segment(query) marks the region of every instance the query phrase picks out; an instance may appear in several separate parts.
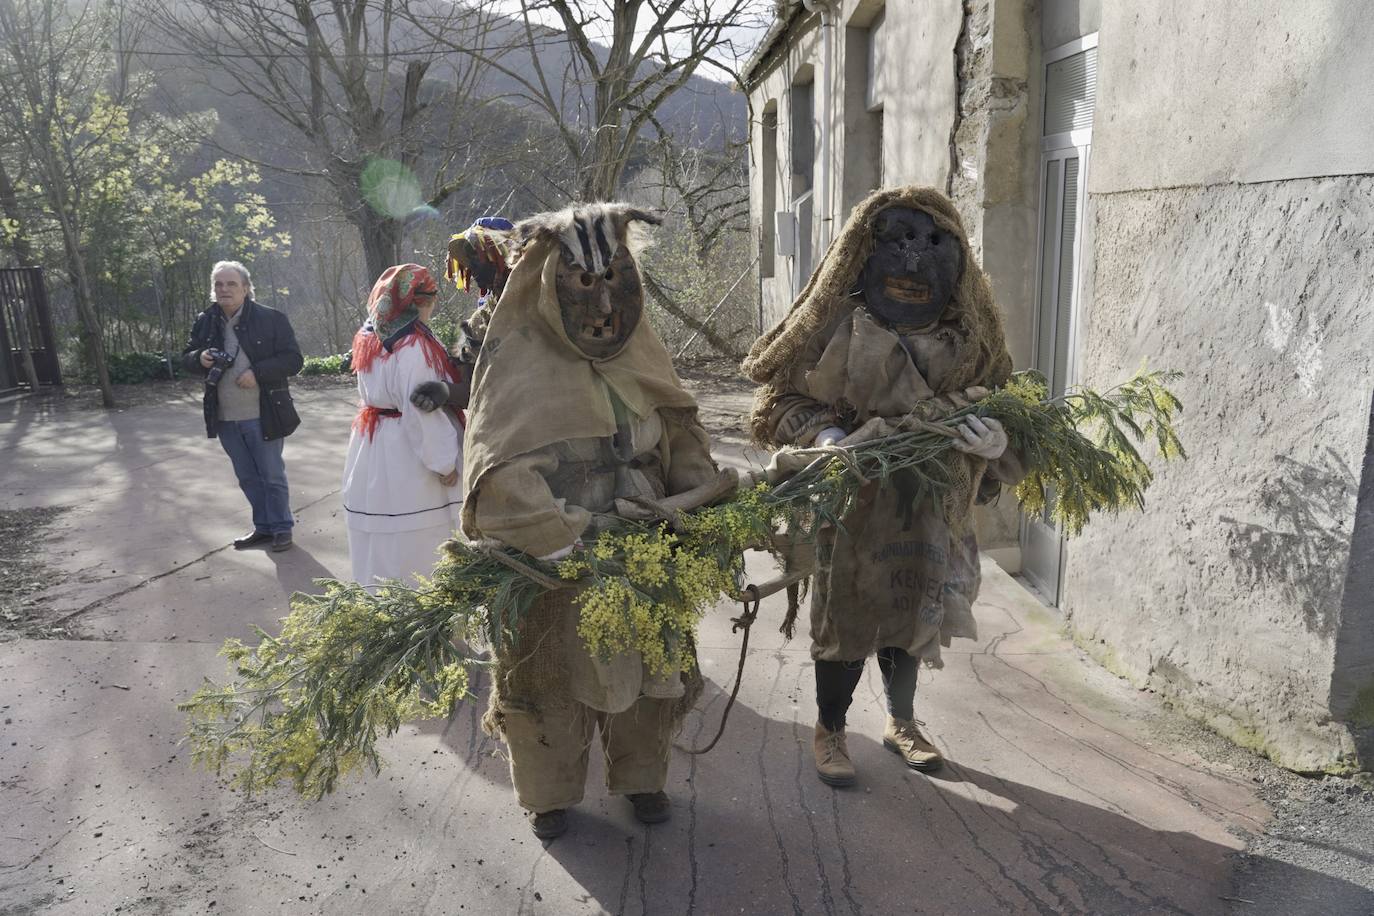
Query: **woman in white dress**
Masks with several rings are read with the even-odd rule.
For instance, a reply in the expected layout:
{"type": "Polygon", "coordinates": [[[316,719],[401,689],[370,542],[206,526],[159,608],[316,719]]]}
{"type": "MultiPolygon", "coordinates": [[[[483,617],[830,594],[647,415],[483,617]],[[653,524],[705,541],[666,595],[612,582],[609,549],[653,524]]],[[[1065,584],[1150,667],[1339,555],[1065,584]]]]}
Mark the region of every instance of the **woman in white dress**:
{"type": "Polygon", "coordinates": [[[437,381],[458,382],[443,345],[434,336],[427,324],[436,306],[437,284],[424,266],[408,264],[391,267],[376,281],[368,302],[369,318],[353,338],[352,369],[357,376],[362,408],[354,422],[345,466],[342,489],[354,581],[372,586],[382,579],[398,579],[413,586],[418,575],[429,575],[437,561],[436,551],[459,524],[462,495],[462,414],[445,410],[425,412],[411,406],[408,397],[419,383],[437,381]]]}

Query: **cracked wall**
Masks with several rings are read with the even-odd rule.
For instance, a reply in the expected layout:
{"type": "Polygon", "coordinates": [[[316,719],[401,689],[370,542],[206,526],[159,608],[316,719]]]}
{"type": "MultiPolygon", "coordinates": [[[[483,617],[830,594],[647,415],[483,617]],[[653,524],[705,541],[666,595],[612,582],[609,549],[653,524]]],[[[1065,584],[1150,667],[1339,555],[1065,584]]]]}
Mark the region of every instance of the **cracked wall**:
{"type": "Polygon", "coordinates": [[[1083,319],[1082,378],[1088,384],[1107,387],[1142,363],[1187,373],[1175,389],[1186,406],[1178,428],[1190,456],[1186,463],[1158,465],[1145,514],[1097,520],[1068,546],[1064,608],[1083,646],[1100,655],[1106,646],[1131,680],[1155,687],[1223,732],[1298,770],[1338,770],[1354,766],[1353,738],[1331,709],[1330,694],[1367,432],[1374,313],[1363,241],[1374,218],[1374,178],[1359,176],[1272,183],[1095,194],[1094,307],[1083,319]]]}
{"type": "Polygon", "coordinates": [[[1089,179],[1088,221],[1093,235],[1080,328],[1081,377],[1089,384],[1110,385],[1148,359],[1151,366],[1186,372],[1177,389],[1186,406],[1179,429],[1191,460],[1160,469],[1144,515],[1097,521],[1068,546],[1064,606],[1080,644],[1137,683],[1158,689],[1186,711],[1237,741],[1300,771],[1343,771],[1369,765],[1368,729],[1357,722],[1374,681],[1374,573],[1374,476],[1369,463],[1374,324],[1367,246],[1374,205],[1374,117],[1349,89],[1374,79],[1374,57],[1351,52],[1374,42],[1374,27],[1355,0],[1321,0],[1296,17],[1278,0],[1229,7],[1189,0],[1166,8],[1106,4],[1102,10],[1097,105],[1089,179]]]}

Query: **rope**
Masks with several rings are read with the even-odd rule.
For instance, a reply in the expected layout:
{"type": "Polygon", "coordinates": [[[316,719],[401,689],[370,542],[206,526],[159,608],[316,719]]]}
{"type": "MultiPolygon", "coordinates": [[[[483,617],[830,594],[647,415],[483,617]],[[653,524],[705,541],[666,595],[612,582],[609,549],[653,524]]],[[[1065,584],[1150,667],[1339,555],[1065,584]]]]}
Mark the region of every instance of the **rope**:
{"type": "Polygon", "coordinates": [[[736,700],[742,681],[742,676],[747,653],[750,628],[757,616],[761,600],[756,586],[751,584],[745,588],[746,597],[742,598],[743,612],[740,616],[732,619],[732,632],[743,630],[743,634],[735,682],[726,706],[722,712],[719,727],[714,737],[707,745],[701,748],[691,749],[675,743],[676,748],[690,755],[702,755],[711,751],[723,736],[730,711],[736,700]]]}

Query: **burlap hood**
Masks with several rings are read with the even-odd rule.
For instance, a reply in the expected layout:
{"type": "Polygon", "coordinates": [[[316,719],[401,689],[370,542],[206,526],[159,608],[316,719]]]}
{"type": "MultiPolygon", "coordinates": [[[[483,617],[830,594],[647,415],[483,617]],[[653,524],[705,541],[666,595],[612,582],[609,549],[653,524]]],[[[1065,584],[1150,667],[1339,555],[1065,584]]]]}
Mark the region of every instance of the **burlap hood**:
{"type": "Polygon", "coordinates": [[[741,367],[745,375],[760,385],[751,422],[756,440],[767,441],[767,421],[778,397],[788,392],[790,376],[812,337],[863,300],[851,295],[872,247],[872,228],[878,213],[891,206],[905,206],[927,212],[938,226],[959,238],[964,266],[952,300],[940,322],[956,324],[968,340],[966,361],[942,380],[937,395],[977,385],[993,387],[1003,384],[1011,374],[1012,362],[1006,347],[1002,316],[993,299],[990,283],[973,253],[956,207],[945,194],[933,188],[913,185],[874,192],[856,207],[785,318],[756,341],[741,367]]]}
{"type": "Polygon", "coordinates": [[[644,315],[620,351],[608,358],[591,360],[569,339],[563,325],[555,287],[560,250],[556,240],[536,239],[525,244],[489,326],[475,371],[464,445],[464,532],[474,537],[473,498],[486,472],[515,457],[564,440],[611,436],[617,430],[608,387],[639,417],[647,417],[660,408],[696,408],[696,403],[673,370],[671,356],[644,315]]]}

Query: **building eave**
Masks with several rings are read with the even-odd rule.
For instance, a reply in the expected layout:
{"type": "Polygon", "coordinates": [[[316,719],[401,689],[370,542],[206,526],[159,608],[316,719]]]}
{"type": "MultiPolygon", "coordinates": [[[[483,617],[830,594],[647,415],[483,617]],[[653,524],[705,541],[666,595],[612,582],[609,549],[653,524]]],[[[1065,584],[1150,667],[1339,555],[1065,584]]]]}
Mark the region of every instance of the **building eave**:
{"type": "Polygon", "coordinates": [[[747,61],[743,70],[743,84],[748,91],[754,89],[759,81],[755,79],[755,72],[772,56],[772,52],[780,39],[787,35],[793,25],[805,12],[802,0],[775,0],[775,15],[772,23],[754,53],[747,61]]]}

